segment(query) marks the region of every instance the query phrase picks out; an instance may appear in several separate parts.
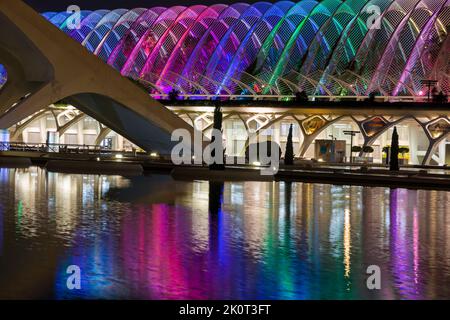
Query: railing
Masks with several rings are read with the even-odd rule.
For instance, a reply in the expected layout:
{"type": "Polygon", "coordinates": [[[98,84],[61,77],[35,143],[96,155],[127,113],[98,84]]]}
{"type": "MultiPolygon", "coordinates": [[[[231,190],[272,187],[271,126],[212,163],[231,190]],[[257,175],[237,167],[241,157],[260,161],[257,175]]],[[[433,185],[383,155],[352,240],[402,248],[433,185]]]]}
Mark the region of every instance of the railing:
{"type": "Polygon", "coordinates": [[[46,144],[37,144],[18,142],[0,142],[0,151],[14,151],[29,152],[52,153],[77,154],[94,155],[108,155],[112,156],[116,155],[131,156],[136,156],[136,151],[113,150],[109,148],[95,145],[62,144],[56,144],[52,143],[46,144]]]}
{"type": "MultiPolygon", "coordinates": [[[[291,95],[216,95],[194,94],[183,94],[179,93],[178,99],[183,100],[238,100],[261,101],[294,101],[297,96],[291,95]]],[[[421,96],[376,96],[373,101],[380,102],[426,102],[428,97],[421,96]]],[[[322,95],[320,96],[309,96],[309,101],[365,101],[370,98],[366,96],[332,96],[322,95]]],[[[155,99],[164,100],[168,100],[169,96],[168,94],[151,94],[150,96],[155,99]]]]}

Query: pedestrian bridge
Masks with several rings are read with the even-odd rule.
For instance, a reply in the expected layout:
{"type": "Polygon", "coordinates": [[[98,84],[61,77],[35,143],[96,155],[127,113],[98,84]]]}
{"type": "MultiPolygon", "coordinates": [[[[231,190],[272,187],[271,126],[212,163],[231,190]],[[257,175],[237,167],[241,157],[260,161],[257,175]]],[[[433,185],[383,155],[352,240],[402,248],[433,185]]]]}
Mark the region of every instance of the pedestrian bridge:
{"type": "Polygon", "coordinates": [[[187,129],[193,134],[193,128],[161,104],[153,99],[141,88],[83,48],[75,41],[56,28],[44,18],[21,1],[0,0],[0,61],[7,71],[7,81],[0,90],[0,128],[8,128],[54,103],[62,101],[75,105],[79,109],[147,151],[156,151],[162,154],[169,154],[174,143],[170,141],[172,131],[179,128],[187,129]]]}

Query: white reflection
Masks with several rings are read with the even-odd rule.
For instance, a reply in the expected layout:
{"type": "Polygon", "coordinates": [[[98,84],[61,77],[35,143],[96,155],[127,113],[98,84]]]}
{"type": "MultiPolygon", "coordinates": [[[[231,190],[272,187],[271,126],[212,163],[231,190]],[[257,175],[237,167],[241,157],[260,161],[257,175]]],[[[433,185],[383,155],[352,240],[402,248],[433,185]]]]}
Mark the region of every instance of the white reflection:
{"type": "Polygon", "coordinates": [[[204,181],[194,181],[192,191],[191,197],[189,202],[192,207],[192,234],[194,246],[194,251],[201,253],[207,251],[209,248],[209,216],[208,212],[209,200],[209,183],[204,181]]]}

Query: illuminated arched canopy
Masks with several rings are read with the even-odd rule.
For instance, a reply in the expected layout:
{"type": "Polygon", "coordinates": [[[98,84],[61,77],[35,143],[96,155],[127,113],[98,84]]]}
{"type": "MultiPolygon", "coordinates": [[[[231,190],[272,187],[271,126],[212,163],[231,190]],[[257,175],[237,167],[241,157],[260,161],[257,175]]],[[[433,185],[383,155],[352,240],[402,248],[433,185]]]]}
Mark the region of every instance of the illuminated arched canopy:
{"type": "MultiPolygon", "coordinates": [[[[384,95],[417,95],[425,93],[420,80],[431,78],[438,80],[440,89],[447,93],[450,89],[450,61],[449,54],[450,0],[303,0],[298,2],[284,1],[273,3],[261,1],[253,4],[239,3],[228,5],[220,4],[209,6],[202,5],[146,8],[87,11],[81,11],[80,28],[72,30],[68,21],[73,20],[73,14],[49,12],[42,15],[124,75],[144,79],[152,93],[167,93],[173,89],[189,94],[290,94],[303,90],[309,94],[324,95],[367,95],[372,92],[379,92],[384,95]]],[[[0,86],[6,74],[0,67],[0,86]]]]}

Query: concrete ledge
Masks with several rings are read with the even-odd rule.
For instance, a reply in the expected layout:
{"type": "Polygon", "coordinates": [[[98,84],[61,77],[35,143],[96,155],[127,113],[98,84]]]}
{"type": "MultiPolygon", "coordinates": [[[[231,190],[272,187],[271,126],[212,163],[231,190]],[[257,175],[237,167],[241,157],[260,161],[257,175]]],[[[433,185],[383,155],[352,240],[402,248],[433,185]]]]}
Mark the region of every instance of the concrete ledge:
{"type": "Polygon", "coordinates": [[[185,180],[189,181],[194,180],[222,181],[274,181],[274,175],[261,175],[260,170],[252,169],[226,169],[222,171],[209,170],[209,168],[205,167],[176,167],[171,171],[171,175],[174,179],[179,180],[185,180]]]}
{"type": "Polygon", "coordinates": [[[1,156],[0,157],[0,167],[7,168],[27,168],[31,166],[32,164],[30,158],[17,157],[1,156]]]}
{"type": "Polygon", "coordinates": [[[418,172],[411,173],[402,171],[396,172],[390,172],[385,170],[381,171],[373,171],[363,172],[359,171],[347,172],[337,172],[339,171],[330,172],[307,170],[298,170],[287,171],[280,170],[276,176],[276,181],[296,181],[308,183],[318,183],[344,185],[373,186],[416,189],[450,190],[450,179],[448,175],[422,175],[418,172]]]}
{"type": "Polygon", "coordinates": [[[51,172],[72,173],[102,174],[117,175],[131,176],[140,175],[143,173],[143,168],[141,164],[130,163],[122,162],[108,162],[86,161],[78,161],[56,160],[49,160],[46,165],[46,169],[51,172]]]}
{"type": "Polygon", "coordinates": [[[190,181],[195,180],[220,181],[294,181],[309,183],[318,183],[342,185],[376,186],[387,187],[396,187],[412,189],[423,189],[450,190],[450,179],[449,175],[428,174],[424,175],[419,172],[406,171],[392,172],[385,170],[381,170],[362,172],[358,170],[346,171],[341,169],[315,170],[310,169],[302,170],[292,170],[282,169],[274,176],[267,176],[261,175],[260,169],[251,169],[243,167],[228,168],[222,171],[212,171],[205,167],[177,167],[172,170],[171,174],[174,179],[190,181]]]}

